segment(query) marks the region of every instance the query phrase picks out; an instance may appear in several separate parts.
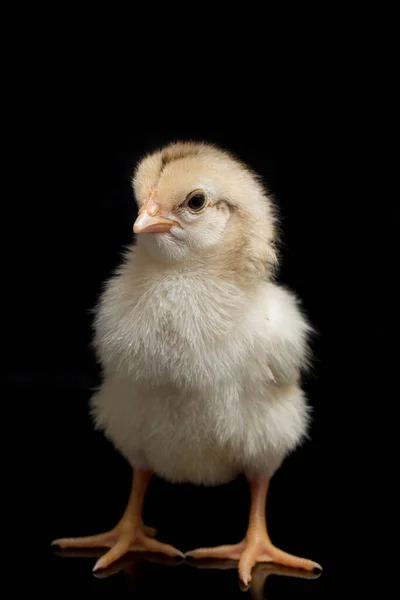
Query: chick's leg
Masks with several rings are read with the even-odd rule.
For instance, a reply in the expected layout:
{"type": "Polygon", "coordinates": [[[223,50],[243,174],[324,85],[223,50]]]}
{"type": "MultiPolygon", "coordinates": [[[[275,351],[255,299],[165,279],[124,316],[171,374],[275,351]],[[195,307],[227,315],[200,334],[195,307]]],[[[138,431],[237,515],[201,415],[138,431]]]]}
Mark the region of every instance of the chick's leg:
{"type": "Polygon", "coordinates": [[[308,571],[323,570],[318,563],[286,553],[273,545],[267,532],[265,508],[269,482],[269,478],[260,478],[249,481],[251,496],[251,504],[247,531],[244,540],[238,544],[222,546],[211,548],[201,548],[187,553],[186,555],[195,558],[215,558],[239,560],[239,577],[247,586],[250,581],[252,568],[258,562],[271,562],[290,567],[304,569],[308,571]]]}
{"type": "Polygon", "coordinates": [[[151,477],[151,472],[143,470],[135,470],[129,500],[125,511],[121,519],[114,529],[108,532],[93,536],[73,538],[65,538],[54,540],[51,545],[63,548],[97,548],[106,547],[111,549],[96,562],[93,571],[105,568],[129,551],[148,551],[160,553],[173,557],[183,555],[180,551],[169,545],[160,542],[152,538],[155,534],[155,530],[144,526],[142,520],[142,509],[146,490],[151,477]]]}

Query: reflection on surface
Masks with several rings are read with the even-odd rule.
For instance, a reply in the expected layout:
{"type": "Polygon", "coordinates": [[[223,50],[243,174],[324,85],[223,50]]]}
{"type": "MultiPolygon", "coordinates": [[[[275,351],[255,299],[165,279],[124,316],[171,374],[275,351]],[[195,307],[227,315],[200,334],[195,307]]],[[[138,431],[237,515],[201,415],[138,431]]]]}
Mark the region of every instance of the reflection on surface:
{"type": "MultiPolygon", "coordinates": [[[[130,587],[136,588],[135,582],[145,573],[141,573],[144,564],[156,564],[171,568],[179,567],[185,570],[185,579],[188,580],[188,570],[237,571],[238,563],[233,560],[214,560],[210,559],[196,560],[186,560],[150,553],[133,552],[127,554],[109,567],[99,572],[93,573],[93,577],[97,579],[107,579],[118,574],[122,574],[130,580],[130,587]]],[[[237,579],[238,588],[243,591],[248,591],[251,600],[263,600],[268,597],[268,587],[265,583],[270,575],[312,580],[318,579],[322,575],[269,563],[258,563],[252,571],[252,581],[247,588],[237,579]]],[[[67,558],[90,558],[94,561],[104,553],[104,549],[81,549],[73,550],[69,549],[52,552],[57,556],[67,558]]],[[[232,587],[232,579],[228,578],[225,582],[219,581],[218,586],[222,597],[231,597],[228,595],[235,591],[232,587]]],[[[166,594],[175,590],[164,589],[166,594]]],[[[196,590],[189,596],[194,597],[196,590]]]]}
{"type": "MultiPolygon", "coordinates": [[[[255,600],[262,600],[267,597],[264,594],[266,580],[271,575],[278,575],[304,579],[318,579],[322,574],[316,574],[302,570],[282,566],[269,563],[259,563],[252,569],[252,580],[247,589],[239,579],[239,585],[242,591],[249,590],[251,598],[255,600]]],[[[204,569],[217,569],[221,570],[236,569],[238,565],[237,561],[228,560],[224,561],[199,560],[189,564],[197,568],[204,569]]]]}

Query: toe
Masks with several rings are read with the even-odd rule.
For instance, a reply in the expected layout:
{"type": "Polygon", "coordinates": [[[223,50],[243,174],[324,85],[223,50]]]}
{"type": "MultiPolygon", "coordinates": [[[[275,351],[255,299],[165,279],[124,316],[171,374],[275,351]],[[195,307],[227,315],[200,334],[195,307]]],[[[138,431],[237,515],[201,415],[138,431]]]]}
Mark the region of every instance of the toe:
{"type": "Polygon", "coordinates": [[[307,571],[318,572],[322,571],[321,565],[311,560],[296,556],[290,554],[272,546],[267,549],[269,557],[271,555],[271,560],[275,563],[289,567],[303,569],[307,571]]]}
{"type": "Polygon", "coordinates": [[[253,567],[257,561],[257,557],[256,548],[251,547],[247,547],[242,554],[239,561],[239,566],[238,568],[239,572],[239,576],[243,583],[248,586],[251,580],[251,573],[253,567]]]}
{"type": "Polygon", "coordinates": [[[127,553],[130,547],[130,543],[131,541],[128,537],[124,537],[119,540],[112,548],[97,561],[93,569],[93,572],[97,571],[100,569],[104,569],[127,553]]]}
{"type": "Polygon", "coordinates": [[[184,558],[184,554],[180,551],[172,546],[158,541],[149,537],[146,537],[141,540],[143,547],[143,549],[152,552],[164,554],[168,556],[173,557],[180,556],[178,557],[184,558]]]}
{"type": "Polygon", "coordinates": [[[186,553],[184,556],[197,559],[207,558],[230,559],[234,560],[238,560],[242,554],[243,548],[243,543],[232,545],[225,545],[212,548],[200,548],[186,553]]]}
{"type": "Polygon", "coordinates": [[[54,540],[50,545],[60,547],[61,549],[66,548],[93,548],[108,547],[112,546],[115,541],[112,532],[107,532],[107,533],[91,536],[71,538],[62,538],[54,540]]]}

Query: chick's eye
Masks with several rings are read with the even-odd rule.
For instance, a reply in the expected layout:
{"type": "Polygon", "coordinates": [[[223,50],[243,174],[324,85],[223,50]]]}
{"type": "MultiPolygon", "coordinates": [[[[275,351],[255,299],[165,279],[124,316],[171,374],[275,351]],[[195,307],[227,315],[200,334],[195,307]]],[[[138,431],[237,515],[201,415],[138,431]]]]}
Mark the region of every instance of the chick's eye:
{"type": "Polygon", "coordinates": [[[197,212],[201,210],[205,207],[207,201],[205,196],[201,193],[195,193],[188,198],[187,204],[188,208],[192,211],[197,212]]]}

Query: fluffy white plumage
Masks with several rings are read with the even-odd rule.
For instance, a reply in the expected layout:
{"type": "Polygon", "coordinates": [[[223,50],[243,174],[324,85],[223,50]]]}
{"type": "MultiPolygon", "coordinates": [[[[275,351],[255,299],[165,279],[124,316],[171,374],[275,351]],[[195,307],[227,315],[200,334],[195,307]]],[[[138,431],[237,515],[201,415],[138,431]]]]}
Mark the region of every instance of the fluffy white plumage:
{"type": "Polygon", "coordinates": [[[246,167],[226,153],[205,144],[176,144],[146,157],[139,166],[134,179],[135,197],[140,207],[156,189],[157,198],[183,227],[174,227],[169,234],[139,234],[137,245],[129,250],[122,265],[106,286],[97,310],[95,322],[95,347],[104,370],[104,381],[92,400],[92,411],[96,424],[124,455],[133,467],[149,468],[169,481],[213,485],[227,482],[239,474],[272,476],[289,452],[299,444],[307,433],[309,409],[300,383],[301,371],[307,367],[309,325],[293,293],[271,281],[272,267],[277,260],[274,242],[276,217],[271,201],[256,177],[246,167]],[[203,190],[210,202],[210,207],[199,215],[175,209],[193,189],[203,190]]]}

